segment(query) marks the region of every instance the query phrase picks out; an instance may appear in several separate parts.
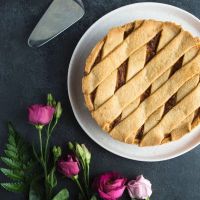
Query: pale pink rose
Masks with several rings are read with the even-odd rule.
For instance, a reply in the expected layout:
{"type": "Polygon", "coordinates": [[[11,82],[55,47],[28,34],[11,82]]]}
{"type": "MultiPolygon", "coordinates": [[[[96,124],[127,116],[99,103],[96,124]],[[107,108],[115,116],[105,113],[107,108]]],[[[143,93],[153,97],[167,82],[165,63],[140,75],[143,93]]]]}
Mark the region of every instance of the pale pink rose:
{"type": "Polygon", "coordinates": [[[36,105],[31,105],[28,109],[28,116],[29,122],[35,125],[45,125],[47,124],[52,120],[55,110],[52,106],[41,105],[39,104],[34,104],[36,105]]]}
{"type": "Polygon", "coordinates": [[[144,178],[143,175],[141,175],[137,177],[136,180],[132,180],[128,182],[127,187],[130,197],[134,199],[134,198],[139,199],[146,199],[150,197],[152,193],[151,185],[150,181],[144,178]]]}

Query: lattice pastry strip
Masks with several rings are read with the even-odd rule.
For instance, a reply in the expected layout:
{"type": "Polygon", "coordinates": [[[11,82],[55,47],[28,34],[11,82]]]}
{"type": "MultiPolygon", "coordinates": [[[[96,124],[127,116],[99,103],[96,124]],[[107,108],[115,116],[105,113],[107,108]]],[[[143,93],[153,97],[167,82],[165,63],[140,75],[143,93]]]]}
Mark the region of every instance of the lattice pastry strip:
{"type": "MultiPolygon", "coordinates": [[[[94,108],[96,109],[106,101],[111,96],[114,94],[117,80],[117,70],[115,70],[102,82],[96,90],[95,92],[96,92],[94,100],[94,108]]],[[[123,41],[124,37],[124,29],[121,27],[120,27],[116,29],[112,29],[108,34],[104,45],[102,51],[103,51],[102,55],[102,59],[107,55],[116,47],[123,41]]]]}

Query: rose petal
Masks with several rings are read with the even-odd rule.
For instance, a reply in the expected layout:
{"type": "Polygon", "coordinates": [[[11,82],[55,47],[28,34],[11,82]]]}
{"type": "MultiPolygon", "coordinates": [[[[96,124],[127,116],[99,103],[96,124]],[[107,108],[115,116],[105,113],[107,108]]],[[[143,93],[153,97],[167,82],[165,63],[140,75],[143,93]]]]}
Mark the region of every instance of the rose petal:
{"type": "Polygon", "coordinates": [[[121,187],[125,184],[126,180],[127,179],[121,179],[123,178],[119,179],[118,179],[114,181],[111,183],[106,183],[105,188],[104,186],[104,191],[109,192],[109,191],[117,189],[121,187]]]}
{"type": "Polygon", "coordinates": [[[127,187],[129,194],[131,198],[146,199],[146,198],[151,196],[152,192],[151,188],[151,184],[149,180],[145,179],[142,175],[136,178],[136,180],[129,181],[127,185],[127,187]]]}
{"type": "Polygon", "coordinates": [[[55,112],[55,109],[54,108],[50,106],[46,106],[38,104],[36,104],[31,106],[28,108],[29,116],[28,114],[29,122],[35,125],[45,125],[47,124],[52,120],[54,112],[55,112]]]}
{"type": "Polygon", "coordinates": [[[68,155],[67,158],[66,162],[65,160],[60,160],[58,163],[58,170],[63,174],[68,177],[74,176],[78,174],[80,170],[79,167],[79,163],[75,161],[72,160],[74,160],[72,156],[70,155],[68,155]]]}
{"type": "Polygon", "coordinates": [[[137,182],[141,183],[145,183],[143,184],[147,185],[151,187],[151,185],[150,181],[144,178],[143,175],[141,175],[137,177],[137,182]]]}
{"type": "Polygon", "coordinates": [[[107,194],[113,198],[114,199],[116,199],[122,196],[124,191],[126,187],[124,186],[115,190],[113,190],[107,193],[107,194]]]}
{"type": "Polygon", "coordinates": [[[99,189],[98,192],[100,197],[104,199],[105,200],[115,200],[117,199],[113,198],[109,195],[105,193],[99,189]]]}
{"type": "Polygon", "coordinates": [[[126,179],[121,176],[120,174],[113,172],[109,172],[101,175],[93,182],[93,187],[95,187],[96,188],[98,192],[101,197],[102,198],[108,200],[115,200],[120,197],[121,197],[125,189],[125,185],[126,179]]]}

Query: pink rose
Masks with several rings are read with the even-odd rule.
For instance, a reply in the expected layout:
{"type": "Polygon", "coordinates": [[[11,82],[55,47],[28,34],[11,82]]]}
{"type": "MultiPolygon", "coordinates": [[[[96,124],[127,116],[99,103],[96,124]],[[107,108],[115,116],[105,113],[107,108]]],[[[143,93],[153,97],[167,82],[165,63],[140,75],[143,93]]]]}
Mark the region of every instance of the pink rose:
{"type": "Polygon", "coordinates": [[[142,199],[146,199],[150,197],[152,193],[151,185],[150,181],[144,178],[143,175],[141,175],[137,177],[136,180],[132,180],[128,182],[127,187],[129,194],[131,198],[142,199]]]}
{"type": "Polygon", "coordinates": [[[66,176],[69,177],[75,176],[78,175],[79,171],[80,171],[79,167],[79,163],[76,157],[72,155],[68,155],[67,158],[62,160],[58,161],[58,169],[60,172],[61,173],[66,176]]]}
{"type": "Polygon", "coordinates": [[[122,176],[117,173],[111,172],[107,173],[105,173],[101,175],[94,181],[93,185],[94,187],[98,192],[101,198],[102,198],[105,200],[115,200],[121,197],[122,196],[125,189],[126,188],[125,183],[127,179],[122,177],[122,176]]]}
{"type": "Polygon", "coordinates": [[[47,124],[52,120],[55,110],[52,106],[48,106],[36,104],[31,106],[28,109],[28,114],[29,122],[35,125],[45,125],[47,124]]]}

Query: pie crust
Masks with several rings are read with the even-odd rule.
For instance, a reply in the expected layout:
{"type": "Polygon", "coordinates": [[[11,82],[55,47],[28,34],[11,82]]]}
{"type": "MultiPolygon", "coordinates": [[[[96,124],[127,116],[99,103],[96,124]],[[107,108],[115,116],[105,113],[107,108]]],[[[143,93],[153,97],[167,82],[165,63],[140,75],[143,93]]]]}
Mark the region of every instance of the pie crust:
{"type": "Polygon", "coordinates": [[[199,81],[200,69],[200,39],[194,37],[188,32],[182,29],[182,27],[171,22],[164,22],[152,20],[138,20],[131,23],[111,29],[105,37],[97,43],[86,60],[85,71],[82,81],[82,90],[84,95],[85,103],[98,125],[113,138],[126,143],[142,146],[150,146],[162,144],[179,139],[200,123],[200,85],[199,81]]]}

